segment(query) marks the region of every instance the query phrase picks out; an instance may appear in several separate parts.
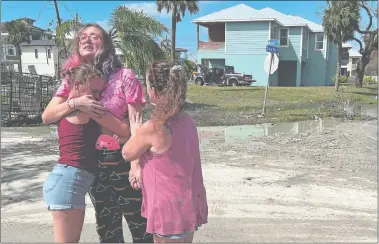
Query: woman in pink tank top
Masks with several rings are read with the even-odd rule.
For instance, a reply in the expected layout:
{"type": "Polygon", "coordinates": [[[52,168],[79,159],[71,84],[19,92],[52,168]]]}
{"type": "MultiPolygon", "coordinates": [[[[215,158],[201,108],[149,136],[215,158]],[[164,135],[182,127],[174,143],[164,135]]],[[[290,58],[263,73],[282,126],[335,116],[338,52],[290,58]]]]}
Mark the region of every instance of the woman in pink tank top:
{"type": "MultiPolygon", "coordinates": [[[[171,67],[168,61],[160,61],[152,64],[149,68],[146,75],[147,91],[151,101],[155,108],[151,119],[143,124],[139,115],[133,116],[130,120],[132,138],[124,145],[122,153],[125,160],[132,160],[141,157],[143,202],[142,207],[142,215],[147,218],[147,225],[146,232],[153,234],[155,242],[192,242],[194,231],[203,224],[207,223],[208,211],[205,188],[203,182],[197,129],[193,119],[186,113],[182,111],[186,93],[186,82],[180,66],[171,67]]],[[[131,178],[131,184],[136,180],[131,178]]]]}

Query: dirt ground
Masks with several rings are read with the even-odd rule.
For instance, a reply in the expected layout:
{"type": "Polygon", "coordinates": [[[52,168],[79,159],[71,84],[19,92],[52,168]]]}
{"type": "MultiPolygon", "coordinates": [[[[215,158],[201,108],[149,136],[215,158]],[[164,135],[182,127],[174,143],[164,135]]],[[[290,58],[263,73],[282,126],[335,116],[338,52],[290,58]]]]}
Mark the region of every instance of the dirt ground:
{"type": "MultiPolygon", "coordinates": [[[[209,223],[201,228],[195,235],[194,242],[333,242],[377,242],[377,120],[352,122],[324,121],[319,121],[274,125],[199,128],[202,152],[203,171],[207,192],[209,208],[209,223]]],[[[25,242],[30,241],[53,242],[52,221],[49,212],[45,210],[42,200],[42,183],[57,159],[56,141],[51,135],[51,130],[47,127],[29,127],[27,128],[3,128],[1,133],[2,161],[1,169],[2,177],[1,242],[25,242]]],[[[86,242],[97,242],[93,207],[87,197],[88,209],[81,241],[86,242]]],[[[124,225],[125,241],[132,241],[125,224],[124,225]]]]}

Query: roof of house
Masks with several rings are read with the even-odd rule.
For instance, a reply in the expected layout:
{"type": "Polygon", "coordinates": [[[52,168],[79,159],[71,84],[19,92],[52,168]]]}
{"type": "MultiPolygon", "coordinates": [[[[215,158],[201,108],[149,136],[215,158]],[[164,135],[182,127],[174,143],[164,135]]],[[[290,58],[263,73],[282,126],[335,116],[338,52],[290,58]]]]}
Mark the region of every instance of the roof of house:
{"type": "Polygon", "coordinates": [[[352,48],[352,45],[349,43],[343,43],[342,46],[342,48],[352,48]]]}
{"type": "Polygon", "coordinates": [[[267,7],[260,10],[258,11],[261,13],[270,18],[274,18],[278,20],[282,25],[287,26],[306,26],[306,24],[295,19],[287,15],[270,8],[267,7]]]}
{"type": "Polygon", "coordinates": [[[308,20],[301,17],[297,16],[288,15],[288,16],[296,19],[301,22],[304,22],[312,32],[324,32],[323,26],[308,20]]]}
{"type": "Polygon", "coordinates": [[[35,21],[37,20],[26,17],[22,17],[24,18],[18,18],[21,20],[30,20],[35,21]]]}
{"type": "Polygon", "coordinates": [[[362,56],[357,50],[351,49],[349,51],[349,57],[361,57],[362,56]]]}
{"type": "Polygon", "coordinates": [[[33,40],[29,43],[25,43],[27,42],[21,43],[21,46],[55,46],[55,41],[53,40],[33,40]]]}
{"type": "Polygon", "coordinates": [[[273,18],[269,18],[255,9],[251,7],[244,4],[240,4],[235,6],[224,9],[195,19],[191,22],[195,23],[199,23],[222,22],[230,22],[249,21],[270,20],[274,20],[273,18]]]}
{"type": "Polygon", "coordinates": [[[234,22],[251,21],[255,21],[272,20],[277,22],[283,26],[306,26],[313,32],[323,32],[323,27],[318,24],[298,16],[287,15],[270,8],[265,8],[258,10],[244,4],[241,4],[228,8],[197,18],[192,21],[194,23],[200,23],[223,22],[234,22]]]}

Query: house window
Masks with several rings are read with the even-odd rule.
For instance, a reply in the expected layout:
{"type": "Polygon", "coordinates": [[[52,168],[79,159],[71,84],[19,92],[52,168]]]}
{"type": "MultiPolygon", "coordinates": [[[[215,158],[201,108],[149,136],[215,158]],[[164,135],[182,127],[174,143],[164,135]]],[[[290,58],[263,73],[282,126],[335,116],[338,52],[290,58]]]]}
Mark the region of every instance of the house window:
{"type": "Polygon", "coordinates": [[[302,45],[304,49],[308,49],[308,36],[309,36],[307,31],[303,31],[303,38],[302,36],[303,40],[303,44],[302,45]]]}
{"type": "Polygon", "coordinates": [[[356,65],[359,59],[357,58],[353,58],[352,60],[352,64],[356,65]]]}
{"type": "Polygon", "coordinates": [[[343,60],[348,60],[349,56],[349,54],[348,50],[344,49],[346,50],[343,50],[342,57],[343,60]]]}
{"type": "Polygon", "coordinates": [[[315,45],[315,49],[318,50],[323,50],[324,48],[324,34],[322,33],[316,33],[316,37],[315,41],[316,41],[315,45]]]}
{"type": "Polygon", "coordinates": [[[33,50],[35,51],[35,58],[38,59],[38,49],[33,50]]]}
{"type": "Polygon", "coordinates": [[[30,39],[35,40],[41,40],[41,33],[37,32],[32,32],[31,36],[32,38],[30,39]]]}
{"type": "Polygon", "coordinates": [[[7,53],[8,56],[15,56],[16,55],[15,48],[14,46],[8,46],[7,53]]]}
{"type": "Polygon", "coordinates": [[[46,50],[48,51],[48,58],[51,58],[51,49],[46,50]]]}
{"type": "Polygon", "coordinates": [[[276,25],[272,24],[271,27],[271,32],[270,36],[271,34],[270,39],[272,39],[277,40],[278,38],[278,27],[276,25]]]}
{"type": "Polygon", "coordinates": [[[279,33],[280,41],[280,46],[288,46],[289,32],[289,30],[287,29],[280,29],[279,33]]]}

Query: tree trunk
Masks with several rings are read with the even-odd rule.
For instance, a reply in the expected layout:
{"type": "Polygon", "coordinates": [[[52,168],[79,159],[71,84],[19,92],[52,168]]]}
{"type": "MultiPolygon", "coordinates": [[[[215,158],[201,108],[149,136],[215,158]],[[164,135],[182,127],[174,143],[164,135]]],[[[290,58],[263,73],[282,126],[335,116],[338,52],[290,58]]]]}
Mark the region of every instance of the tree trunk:
{"type": "Polygon", "coordinates": [[[338,91],[339,87],[340,72],[341,68],[342,51],[342,43],[338,43],[338,50],[337,50],[338,52],[337,67],[335,79],[335,90],[338,91]]]}
{"type": "Polygon", "coordinates": [[[365,68],[369,62],[370,60],[370,56],[371,52],[364,52],[357,66],[356,72],[357,74],[357,79],[355,80],[357,88],[358,87],[362,87],[363,85],[364,74],[365,68]]]}
{"type": "Polygon", "coordinates": [[[171,33],[172,31],[171,44],[171,61],[174,66],[175,63],[175,57],[176,39],[176,20],[177,10],[176,6],[173,6],[172,15],[172,28],[171,33]]]}
{"type": "Polygon", "coordinates": [[[22,75],[22,67],[21,54],[22,56],[21,52],[21,48],[20,45],[16,45],[19,59],[18,68],[18,72],[19,70],[20,75],[22,75]]]}

